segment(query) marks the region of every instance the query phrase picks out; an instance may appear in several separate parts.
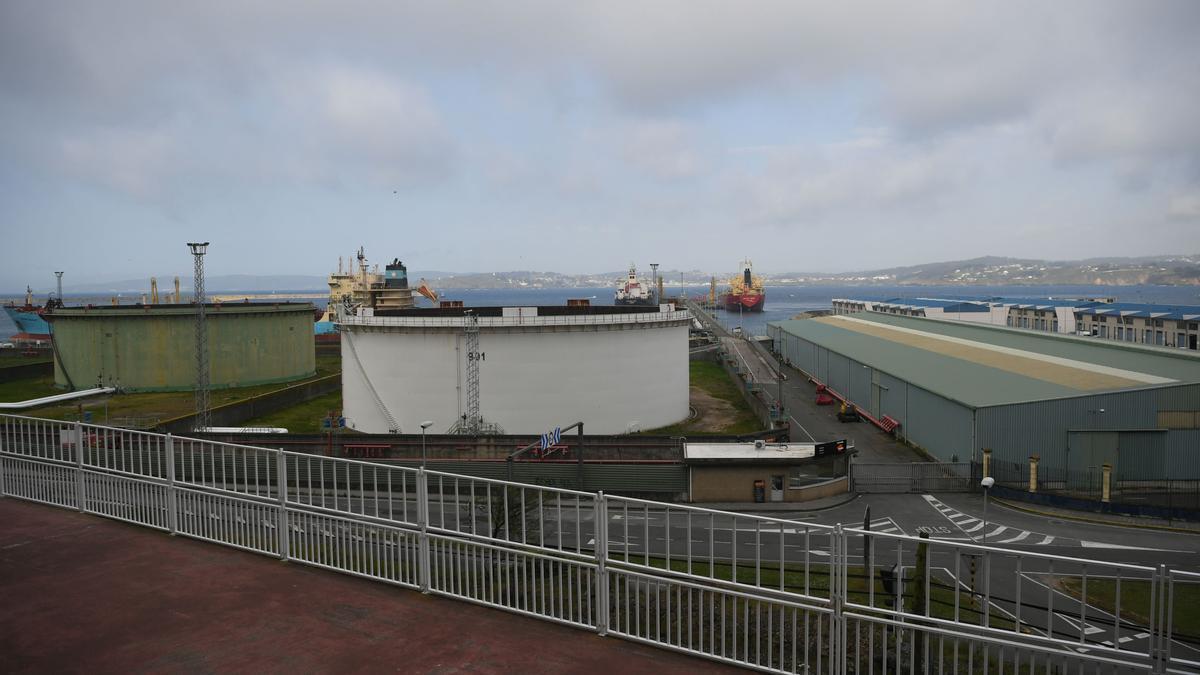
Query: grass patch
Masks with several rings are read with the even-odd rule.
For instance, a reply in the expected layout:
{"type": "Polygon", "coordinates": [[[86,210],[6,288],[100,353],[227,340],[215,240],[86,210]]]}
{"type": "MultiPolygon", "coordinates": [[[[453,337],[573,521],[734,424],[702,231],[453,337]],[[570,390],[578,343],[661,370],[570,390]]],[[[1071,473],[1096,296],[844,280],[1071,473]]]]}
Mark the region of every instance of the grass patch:
{"type": "MultiPolygon", "coordinates": [[[[52,361],[52,353],[48,350],[39,350],[36,356],[24,356],[21,349],[4,349],[0,351],[0,368],[22,365],[37,363],[48,363],[52,361]]],[[[0,338],[0,342],[6,341],[0,338]]]]}
{"type": "Polygon", "coordinates": [[[341,411],[342,401],[341,391],[337,390],[303,403],[271,414],[254,418],[243,423],[244,426],[282,427],[288,429],[290,433],[301,434],[310,434],[321,433],[320,422],[330,411],[341,411]]]}
{"type": "Polygon", "coordinates": [[[52,374],[47,375],[10,381],[0,383],[0,402],[12,402],[25,400],[62,393],[64,391],[54,387],[54,378],[52,374]]]}
{"type": "Polygon", "coordinates": [[[699,413],[698,418],[643,432],[647,434],[664,435],[732,435],[750,433],[761,430],[762,425],[749,406],[739,388],[739,384],[733,380],[718,363],[694,360],[689,362],[689,376],[692,392],[691,403],[699,413]],[[724,404],[717,410],[713,403],[724,404]]]}
{"type": "MultiPolygon", "coordinates": [[[[104,423],[107,419],[123,417],[156,418],[160,420],[167,420],[194,412],[194,394],[190,391],[131,393],[90,398],[64,404],[30,409],[19,414],[50,419],[71,420],[79,419],[83,411],[91,411],[93,422],[104,423]]],[[[312,377],[290,382],[214,390],[210,392],[211,407],[239,401],[331,375],[340,372],[341,360],[339,354],[319,354],[316,358],[316,374],[312,377]]],[[[16,401],[65,392],[54,387],[52,375],[0,384],[0,401],[16,401]]]]}
{"type": "MultiPolygon", "coordinates": [[[[1200,584],[1176,583],[1174,587],[1174,598],[1172,608],[1172,631],[1175,636],[1190,638],[1200,641],[1200,584]]],[[[1144,580],[1122,580],[1120,585],[1121,619],[1131,621],[1141,625],[1149,625],[1151,613],[1151,587],[1149,582],[1144,580]]],[[[1111,613],[1116,614],[1117,586],[1115,579],[1088,578],[1087,587],[1087,604],[1111,613]]],[[[1077,599],[1082,598],[1082,583],[1079,577],[1060,577],[1057,581],[1060,588],[1077,599]]]]}

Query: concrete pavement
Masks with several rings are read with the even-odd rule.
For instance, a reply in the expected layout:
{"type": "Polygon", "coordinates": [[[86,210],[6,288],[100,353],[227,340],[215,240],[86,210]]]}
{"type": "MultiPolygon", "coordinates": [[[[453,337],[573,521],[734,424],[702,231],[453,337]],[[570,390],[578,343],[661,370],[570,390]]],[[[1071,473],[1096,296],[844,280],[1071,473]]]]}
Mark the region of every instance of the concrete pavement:
{"type": "Polygon", "coordinates": [[[654,673],[736,672],[719,664],[529,618],[256,555],[101,518],[9,498],[0,500],[0,656],[8,673],[77,672],[307,672],[654,673]]]}

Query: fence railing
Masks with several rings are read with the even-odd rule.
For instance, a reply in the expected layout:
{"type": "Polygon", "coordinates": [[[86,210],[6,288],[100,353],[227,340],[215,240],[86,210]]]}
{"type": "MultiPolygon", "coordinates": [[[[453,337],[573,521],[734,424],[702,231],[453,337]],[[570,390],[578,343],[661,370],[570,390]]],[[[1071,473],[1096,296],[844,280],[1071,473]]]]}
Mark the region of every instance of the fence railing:
{"type": "Polygon", "coordinates": [[[1029,491],[1031,477],[1035,480],[1036,492],[1114,504],[1123,504],[1141,507],[1155,507],[1172,510],[1200,511],[1200,479],[1180,479],[1168,477],[1131,479],[1118,478],[1112,473],[1108,474],[1107,493],[1105,487],[1106,472],[1103,465],[1068,467],[1038,463],[1034,471],[1029,462],[992,461],[990,471],[998,484],[1024,491],[1029,491]]]}
{"type": "Polygon", "coordinates": [[[1188,635],[1186,598],[1200,583],[1200,574],[1157,567],[1099,561],[810,523],[425,470],[28,417],[0,416],[0,494],[69,508],[219,544],[487,606],[764,671],[785,673],[936,672],[1194,672],[1200,663],[1200,636],[1188,635]]]}

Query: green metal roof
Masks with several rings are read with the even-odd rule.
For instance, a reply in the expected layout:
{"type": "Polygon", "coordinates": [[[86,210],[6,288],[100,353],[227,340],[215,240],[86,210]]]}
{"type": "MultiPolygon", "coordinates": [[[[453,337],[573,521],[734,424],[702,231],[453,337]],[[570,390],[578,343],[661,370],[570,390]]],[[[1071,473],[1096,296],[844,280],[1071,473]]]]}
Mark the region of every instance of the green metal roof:
{"type": "MultiPolygon", "coordinates": [[[[923,335],[934,339],[929,343],[933,348],[922,348],[851,329],[853,321],[839,327],[840,321],[801,319],[771,323],[787,332],[938,394],[974,407],[1200,382],[1200,354],[1169,348],[1146,347],[1095,338],[1061,335],[954,321],[943,321],[878,313],[864,312],[849,317],[867,322],[864,327],[897,327],[920,339],[923,335]],[[1068,359],[1085,367],[1113,368],[1178,381],[1167,383],[1143,383],[1103,388],[1074,386],[1070,383],[1049,381],[1006,369],[939,352],[939,335],[1022,352],[1026,356],[1068,359]]],[[[1015,354],[1013,360],[1021,359],[1022,354],[1015,354]]]]}

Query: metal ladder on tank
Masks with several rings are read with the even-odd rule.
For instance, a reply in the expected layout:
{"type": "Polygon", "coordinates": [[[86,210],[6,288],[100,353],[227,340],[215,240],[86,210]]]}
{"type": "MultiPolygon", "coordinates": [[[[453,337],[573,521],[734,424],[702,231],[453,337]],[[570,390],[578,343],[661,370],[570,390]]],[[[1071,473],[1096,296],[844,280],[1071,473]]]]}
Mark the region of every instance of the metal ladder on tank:
{"type": "Polygon", "coordinates": [[[348,347],[352,357],[360,372],[365,383],[377,406],[384,416],[388,423],[389,433],[396,434],[400,433],[400,425],[384,404],[382,399],[373,385],[367,373],[360,360],[353,342],[350,332],[342,332],[342,339],[348,347]]]}

